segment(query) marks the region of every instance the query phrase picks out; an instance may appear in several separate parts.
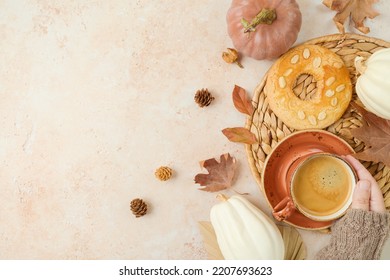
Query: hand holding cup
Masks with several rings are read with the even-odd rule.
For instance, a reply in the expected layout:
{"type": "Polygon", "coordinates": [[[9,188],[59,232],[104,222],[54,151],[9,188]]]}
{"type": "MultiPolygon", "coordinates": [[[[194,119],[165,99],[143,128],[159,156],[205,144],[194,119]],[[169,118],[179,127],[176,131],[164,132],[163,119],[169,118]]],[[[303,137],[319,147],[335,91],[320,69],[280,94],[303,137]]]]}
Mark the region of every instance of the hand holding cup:
{"type": "Polygon", "coordinates": [[[351,208],[355,209],[359,209],[381,213],[385,213],[386,210],[382,193],[377,182],[366,168],[356,159],[353,156],[349,155],[343,158],[348,161],[352,165],[356,172],[358,177],[358,181],[355,188],[352,199],[352,203],[351,208]]]}

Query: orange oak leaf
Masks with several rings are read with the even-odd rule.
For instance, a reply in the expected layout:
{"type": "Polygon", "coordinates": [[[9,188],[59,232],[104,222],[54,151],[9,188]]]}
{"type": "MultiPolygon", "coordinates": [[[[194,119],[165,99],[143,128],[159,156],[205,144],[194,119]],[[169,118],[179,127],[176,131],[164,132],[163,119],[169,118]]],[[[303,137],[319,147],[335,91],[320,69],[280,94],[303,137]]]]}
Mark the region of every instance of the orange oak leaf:
{"type": "Polygon", "coordinates": [[[253,114],[254,110],[251,100],[246,93],[245,89],[244,89],[239,86],[235,85],[235,86],[232,93],[233,103],[236,109],[240,112],[246,114],[250,116],[253,114]]]}
{"type": "Polygon", "coordinates": [[[238,142],[248,144],[253,144],[257,142],[256,136],[250,131],[248,129],[241,127],[235,127],[233,128],[226,128],[222,130],[222,133],[232,142],[238,142]]]}
{"type": "Polygon", "coordinates": [[[365,122],[362,127],[353,129],[351,131],[352,135],[358,139],[364,142],[367,148],[362,152],[353,155],[357,158],[365,161],[382,162],[386,165],[390,167],[390,121],[379,117],[372,113],[367,111],[356,103],[351,103],[353,108],[354,108],[362,115],[365,122]]]}
{"type": "Polygon", "coordinates": [[[364,26],[363,22],[367,17],[371,19],[380,14],[371,7],[375,3],[379,0],[323,0],[323,4],[332,10],[337,11],[337,13],[333,19],[340,33],[345,33],[344,25],[345,21],[349,18],[354,22],[356,28],[362,33],[366,34],[371,31],[368,27],[364,26]]]}
{"type": "Polygon", "coordinates": [[[220,155],[220,163],[214,158],[209,159],[200,162],[201,167],[203,167],[208,170],[208,174],[197,174],[194,179],[195,183],[199,184],[205,188],[198,188],[201,190],[211,192],[215,192],[231,187],[235,173],[236,167],[236,162],[235,158],[228,153],[220,155]]]}

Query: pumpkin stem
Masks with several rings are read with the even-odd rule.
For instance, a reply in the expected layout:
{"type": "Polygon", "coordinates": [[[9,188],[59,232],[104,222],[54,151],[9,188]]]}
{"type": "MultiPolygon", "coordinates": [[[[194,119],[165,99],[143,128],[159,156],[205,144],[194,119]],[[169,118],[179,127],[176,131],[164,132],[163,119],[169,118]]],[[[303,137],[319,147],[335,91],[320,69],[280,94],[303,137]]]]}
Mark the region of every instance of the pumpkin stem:
{"type": "Polygon", "coordinates": [[[366,60],[363,57],[359,56],[358,55],[355,59],[355,67],[357,71],[360,75],[364,73],[367,68],[367,67],[364,62],[366,60]]]}
{"type": "Polygon", "coordinates": [[[229,198],[223,194],[219,194],[215,197],[218,199],[222,201],[227,201],[229,198]]]}
{"type": "Polygon", "coordinates": [[[251,20],[250,24],[246,19],[242,18],[241,22],[244,28],[244,33],[252,32],[255,31],[256,26],[260,24],[266,24],[271,25],[276,18],[277,18],[275,9],[270,9],[264,8],[251,20]]]}

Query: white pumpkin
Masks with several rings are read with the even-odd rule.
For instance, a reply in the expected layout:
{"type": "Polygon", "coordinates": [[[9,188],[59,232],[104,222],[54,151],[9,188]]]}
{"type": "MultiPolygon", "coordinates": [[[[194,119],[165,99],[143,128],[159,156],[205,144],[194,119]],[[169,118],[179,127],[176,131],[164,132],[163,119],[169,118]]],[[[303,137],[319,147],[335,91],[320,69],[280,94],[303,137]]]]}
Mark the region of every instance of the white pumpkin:
{"type": "Polygon", "coordinates": [[[373,54],[366,60],[362,57],[355,57],[355,66],[357,71],[360,75],[357,80],[356,85],[356,91],[360,99],[367,109],[373,113],[385,119],[390,119],[390,48],[386,48],[378,51],[373,54]]]}
{"type": "Polygon", "coordinates": [[[216,234],[218,244],[222,254],[225,259],[235,260],[254,259],[269,260],[284,259],[284,254],[285,248],[281,234],[274,222],[259,209],[252,204],[246,199],[240,196],[233,196],[229,198],[221,195],[224,201],[212,207],[210,213],[210,219],[216,234]]]}

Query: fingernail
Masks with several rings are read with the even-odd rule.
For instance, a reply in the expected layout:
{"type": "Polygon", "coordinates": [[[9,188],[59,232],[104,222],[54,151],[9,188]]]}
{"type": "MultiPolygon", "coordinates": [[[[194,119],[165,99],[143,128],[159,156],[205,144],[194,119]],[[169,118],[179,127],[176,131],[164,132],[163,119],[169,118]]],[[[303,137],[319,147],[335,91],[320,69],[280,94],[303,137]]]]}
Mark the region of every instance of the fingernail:
{"type": "Polygon", "coordinates": [[[364,190],[368,190],[370,187],[370,182],[366,180],[363,180],[358,183],[358,187],[364,190]]]}

